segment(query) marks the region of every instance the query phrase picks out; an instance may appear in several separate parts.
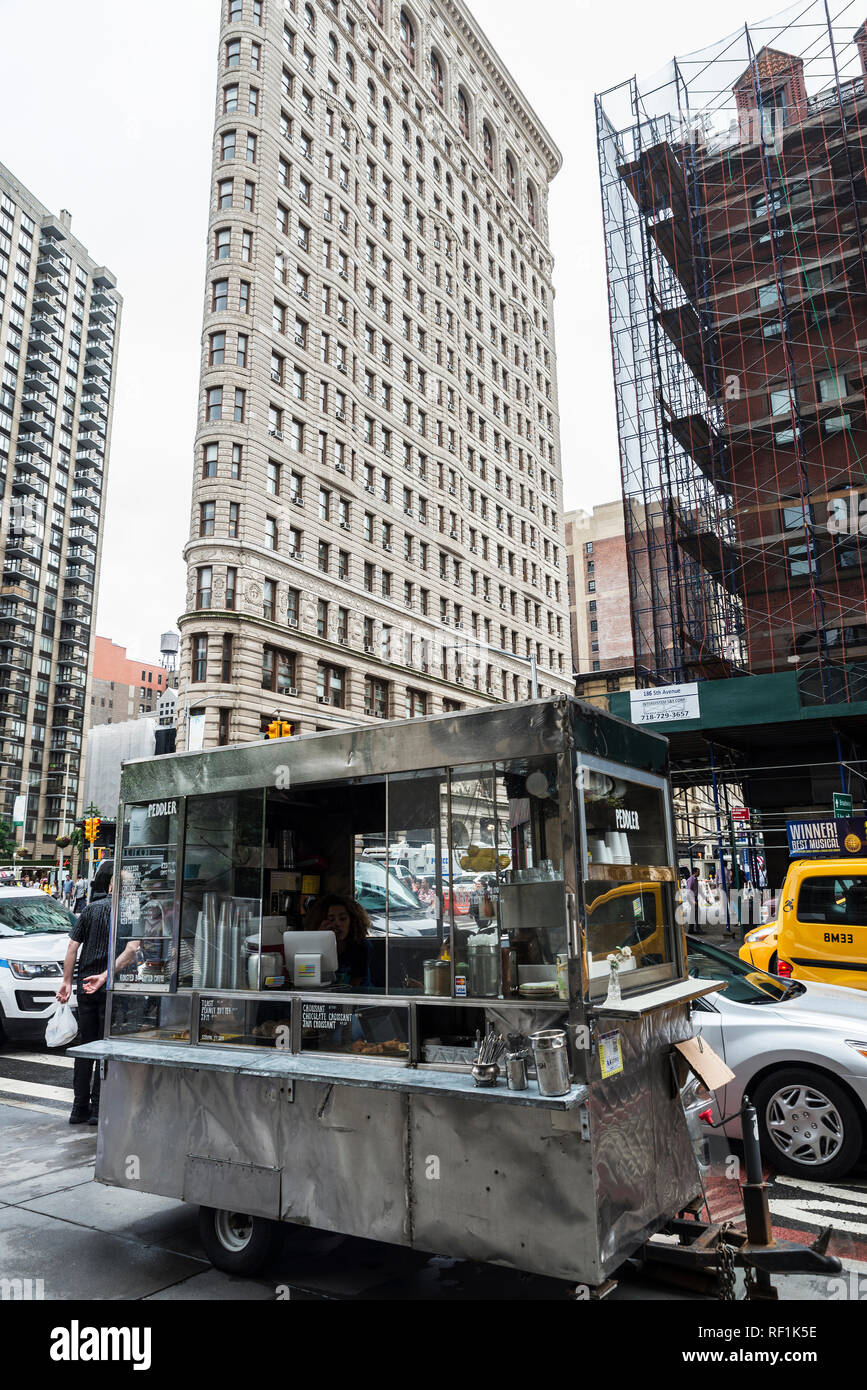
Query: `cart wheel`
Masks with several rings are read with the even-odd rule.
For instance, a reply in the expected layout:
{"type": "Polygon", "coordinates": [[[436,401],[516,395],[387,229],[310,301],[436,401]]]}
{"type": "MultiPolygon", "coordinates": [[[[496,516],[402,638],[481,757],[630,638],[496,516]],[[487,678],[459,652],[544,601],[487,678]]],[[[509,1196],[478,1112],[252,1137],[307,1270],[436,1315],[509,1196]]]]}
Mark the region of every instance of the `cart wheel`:
{"type": "Polygon", "coordinates": [[[202,1206],[199,1215],[199,1231],[207,1256],[215,1267],[227,1273],[242,1275],[254,1274],[275,1253],[282,1239],[283,1229],[279,1222],[242,1213],[210,1208],[202,1206]]]}

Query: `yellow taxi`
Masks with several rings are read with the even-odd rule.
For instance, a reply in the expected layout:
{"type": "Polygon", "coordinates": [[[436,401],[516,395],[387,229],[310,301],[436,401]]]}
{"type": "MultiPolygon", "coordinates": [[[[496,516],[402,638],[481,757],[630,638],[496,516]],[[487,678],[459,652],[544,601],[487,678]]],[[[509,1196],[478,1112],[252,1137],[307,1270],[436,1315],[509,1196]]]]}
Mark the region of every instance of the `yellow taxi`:
{"type": "Polygon", "coordinates": [[[824,858],[793,861],[778,899],[776,920],[748,933],[739,953],[743,961],[780,976],[867,989],[867,858],[824,858]]]}

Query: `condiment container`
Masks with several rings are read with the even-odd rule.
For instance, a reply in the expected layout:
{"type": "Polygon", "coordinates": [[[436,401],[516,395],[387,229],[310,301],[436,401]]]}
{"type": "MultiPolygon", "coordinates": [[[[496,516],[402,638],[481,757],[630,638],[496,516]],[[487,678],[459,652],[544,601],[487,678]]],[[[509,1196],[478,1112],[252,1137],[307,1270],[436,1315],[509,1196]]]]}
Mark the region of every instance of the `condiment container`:
{"type": "Polygon", "coordinates": [[[499,1065],[496,1063],[475,1063],[472,1067],[472,1075],[476,1086],[483,1087],[495,1086],[499,1073],[499,1065]]]}
{"type": "Polygon", "coordinates": [[[533,1052],[539,1090],[543,1096],[559,1096],[569,1093],[570,1085],[565,1030],[541,1030],[531,1035],[530,1042],[533,1052]]]}

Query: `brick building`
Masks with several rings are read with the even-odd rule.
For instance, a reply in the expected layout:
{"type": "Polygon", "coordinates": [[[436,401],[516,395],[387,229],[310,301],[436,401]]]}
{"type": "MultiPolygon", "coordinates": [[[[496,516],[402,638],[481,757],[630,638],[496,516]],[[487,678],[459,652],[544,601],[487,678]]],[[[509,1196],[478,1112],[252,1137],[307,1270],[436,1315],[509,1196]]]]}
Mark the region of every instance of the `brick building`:
{"type": "Polygon", "coordinates": [[[867,204],[865,30],[814,3],[793,23],[784,15],[674,66],[671,84],[654,89],[653,114],[637,121],[629,112],[645,110],[641,83],[633,81],[598,98],[600,149],[628,547],[633,584],[636,660],[643,682],[798,672],[802,697],[823,704],[862,698],[867,690],[867,549],[858,514],[864,489],[867,285],[863,212],[867,204]]]}
{"type": "Polygon", "coordinates": [[[604,697],[614,691],[634,685],[629,574],[622,500],[618,500],[596,506],[591,512],[579,510],[565,513],[566,552],[573,665],[576,693],[585,698],[607,702],[604,697]]]}
{"type": "Polygon", "coordinates": [[[88,728],[104,724],[121,723],[147,716],[158,717],[164,693],[177,679],[165,667],[151,662],[139,661],[128,657],[125,648],[104,637],[96,636],[95,640],[89,713],[88,728]]]}

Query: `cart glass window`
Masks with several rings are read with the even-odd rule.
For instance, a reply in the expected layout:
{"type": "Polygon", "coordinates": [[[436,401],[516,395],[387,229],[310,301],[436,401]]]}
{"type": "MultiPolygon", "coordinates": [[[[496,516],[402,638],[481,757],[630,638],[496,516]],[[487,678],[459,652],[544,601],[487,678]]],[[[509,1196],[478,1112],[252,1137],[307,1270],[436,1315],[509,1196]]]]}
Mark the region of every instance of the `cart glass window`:
{"type": "Polygon", "coordinates": [[[177,850],[178,802],[173,800],[126,806],[124,812],[116,929],[115,956],[125,956],[124,964],[115,971],[113,985],[119,989],[168,990],[174,965],[175,889],[177,850]]]}
{"type": "Polygon", "coordinates": [[[264,960],[270,938],[262,923],[263,869],[265,858],[264,831],[264,792],[253,791],[223,796],[188,797],[186,804],[182,913],[179,959],[179,986],[230,990],[256,988],[263,963],[267,970],[274,962],[264,960]],[[262,961],[258,956],[264,946],[262,961]]]}
{"type": "Polygon", "coordinates": [[[118,993],[112,995],[112,1006],[110,1032],[111,1037],[136,1036],[139,1040],[185,1043],[190,1041],[190,1022],[192,1002],[190,996],[165,994],[118,993]]]}
{"type": "Polygon", "coordinates": [[[582,791],[586,838],[585,855],[585,892],[586,932],[590,993],[606,993],[609,973],[608,954],[628,947],[631,955],[621,966],[621,987],[637,984],[672,977],[674,969],[675,876],[670,855],[665,793],[661,786],[635,782],[614,769],[609,772],[580,767],[577,784],[582,791]]]}

